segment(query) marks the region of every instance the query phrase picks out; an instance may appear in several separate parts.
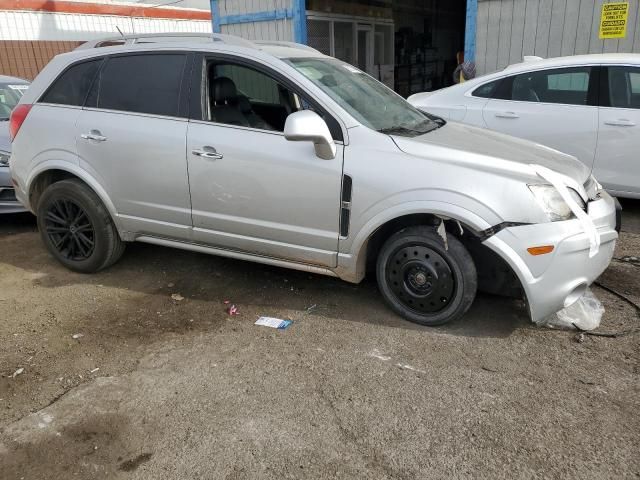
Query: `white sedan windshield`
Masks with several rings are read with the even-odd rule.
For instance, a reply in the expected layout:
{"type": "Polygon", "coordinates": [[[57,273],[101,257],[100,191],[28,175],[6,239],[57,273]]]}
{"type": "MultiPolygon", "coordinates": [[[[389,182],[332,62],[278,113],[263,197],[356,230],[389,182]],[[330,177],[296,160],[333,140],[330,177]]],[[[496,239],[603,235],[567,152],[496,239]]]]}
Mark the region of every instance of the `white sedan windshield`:
{"type": "Polygon", "coordinates": [[[14,82],[16,83],[0,83],[0,120],[6,120],[8,119],[13,108],[16,106],[24,92],[28,88],[28,84],[14,82]]]}
{"type": "Polygon", "coordinates": [[[304,58],[300,59],[293,58],[286,61],[320,88],[358,121],[368,127],[383,133],[411,136],[419,135],[438,128],[439,124],[429,119],[421,112],[412,106],[401,97],[376,80],[360,70],[346,63],[333,59],[304,58]]]}

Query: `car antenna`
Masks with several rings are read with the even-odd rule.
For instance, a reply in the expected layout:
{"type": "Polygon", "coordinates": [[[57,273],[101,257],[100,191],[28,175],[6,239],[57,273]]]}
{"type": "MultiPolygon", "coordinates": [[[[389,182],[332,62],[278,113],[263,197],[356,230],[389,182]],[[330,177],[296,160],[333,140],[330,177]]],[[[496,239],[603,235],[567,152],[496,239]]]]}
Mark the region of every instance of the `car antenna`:
{"type": "Polygon", "coordinates": [[[118,31],[120,35],[124,38],[126,38],[125,36],[119,27],[116,25],[115,27],[118,31]]]}

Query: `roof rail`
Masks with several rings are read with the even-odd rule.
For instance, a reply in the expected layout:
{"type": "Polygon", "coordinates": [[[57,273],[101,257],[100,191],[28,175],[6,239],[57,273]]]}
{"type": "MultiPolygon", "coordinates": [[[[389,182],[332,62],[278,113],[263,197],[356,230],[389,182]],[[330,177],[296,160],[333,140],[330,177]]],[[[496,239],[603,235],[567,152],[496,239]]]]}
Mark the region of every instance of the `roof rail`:
{"type": "Polygon", "coordinates": [[[272,46],[278,46],[298,49],[303,50],[310,51],[321,54],[322,52],[310,46],[294,42],[285,41],[263,40],[257,40],[252,42],[257,45],[272,46]]]}
{"type": "Polygon", "coordinates": [[[141,34],[124,35],[116,36],[93,40],[84,43],[77,47],[76,50],[113,46],[117,46],[130,45],[144,43],[169,43],[190,41],[195,42],[221,42],[226,44],[246,47],[251,48],[257,48],[256,44],[248,40],[236,36],[214,33],[183,33],[167,32],[165,33],[141,34]]]}

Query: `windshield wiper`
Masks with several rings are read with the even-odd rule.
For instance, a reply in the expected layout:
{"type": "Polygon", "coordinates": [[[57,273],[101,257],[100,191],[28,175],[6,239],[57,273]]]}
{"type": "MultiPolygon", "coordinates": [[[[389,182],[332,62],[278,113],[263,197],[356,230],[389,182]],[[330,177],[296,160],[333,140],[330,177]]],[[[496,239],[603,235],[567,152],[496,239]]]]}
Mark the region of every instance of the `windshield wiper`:
{"type": "Polygon", "coordinates": [[[384,134],[393,135],[399,135],[416,136],[428,133],[440,127],[438,123],[429,121],[429,124],[424,127],[426,128],[410,128],[402,126],[396,126],[380,129],[376,131],[384,134]]]}
{"type": "Polygon", "coordinates": [[[377,130],[377,131],[381,133],[390,135],[395,134],[417,134],[421,133],[415,130],[400,126],[395,126],[393,127],[384,128],[377,130]]]}
{"type": "Polygon", "coordinates": [[[437,123],[439,127],[444,126],[447,122],[442,118],[431,114],[423,110],[418,109],[420,112],[424,114],[427,118],[433,122],[437,123]]]}

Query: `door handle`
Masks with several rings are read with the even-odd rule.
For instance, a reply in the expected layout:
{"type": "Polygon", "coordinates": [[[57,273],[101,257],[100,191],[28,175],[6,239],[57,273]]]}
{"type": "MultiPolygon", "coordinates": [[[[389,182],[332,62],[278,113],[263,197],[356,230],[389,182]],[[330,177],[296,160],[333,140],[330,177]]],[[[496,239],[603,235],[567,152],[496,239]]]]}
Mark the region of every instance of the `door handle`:
{"type": "Polygon", "coordinates": [[[209,159],[222,159],[223,155],[217,152],[213,147],[206,146],[201,149],[195,149],[191,151],[193,155],[209,159]]]}
{"type": "Polygon", "coordinates": [[[91,130],[91,132],[89,133],[81,134],[80,137],[86,140],[91,140],[99,142],[103,142],[107,140],[107,137],[101,135],[100,131],[96,130],[91,130]]]}
{"type": "Polygon", "coordinates": [[[495,112],[495,117],[500,118],[511,119],[515,119],[519,118],[519,114],[518,116],[515,112],[497,112],[496,114],[495,112]]]}
{"type": "Polygon", "coordinates": [[[614,126],[628,127],[631,127],[637,125],[633,122],[627,119],[618,119],[616,120],[606,120],[603,122],[607,125],[614,126]]]}

